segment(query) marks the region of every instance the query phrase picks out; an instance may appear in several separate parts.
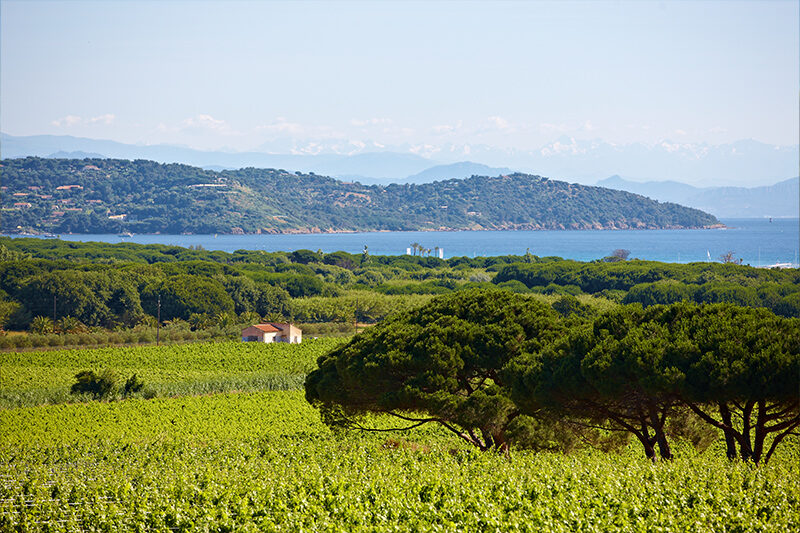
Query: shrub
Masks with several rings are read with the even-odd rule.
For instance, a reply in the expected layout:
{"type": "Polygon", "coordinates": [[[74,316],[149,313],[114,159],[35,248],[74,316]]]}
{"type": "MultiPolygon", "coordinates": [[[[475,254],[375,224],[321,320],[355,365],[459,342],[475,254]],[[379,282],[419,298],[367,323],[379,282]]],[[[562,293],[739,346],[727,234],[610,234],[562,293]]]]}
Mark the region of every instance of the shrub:
{"type": "Polygon", "coordinates": [[[357,275],[356,281],[361,284],[365,285],[369,287],[374,287],[386,281],[386,279],[383,274],[378,271],[372,270],[365,270],[357,275]]]}
{"type": "Polygon", "coordinates": [[[134,393],[141,391],[144,385],[143,381],[140,380],[135,372],[126,382],[123,388],[123,395],[128,396],[134,393]]]}
{"type": "Polygon", "coordinates": [[[50,333],[54,331],[54,327],[53,322],[50,318],[42,316],[36,316],[31,322],[29,328],[32,333],[39,334],[43,334],[50,333]]]}
{"type": "Polygon", "coordinates": [[[591,314],[591,308],[587,305],[581,303],[575,296],[569,295],[565,295],[552,303],[552,308],[562,316],[567,317],[571,315],[582,316],[587,316],[591,314]]]}
{"type": "Polygon", "coordinates": [[[42,347],[48,345],[47,339],[47,335],[36,334],[32,334],[34,335],[30,335],[30,339],[32,347],[42,347]]]}
{"type": "Polygon", "coordinates": [[[28,335],[19,335],[12,337],[15,346],[19,348],[30,347],[32,346],[31,340],[28,335]]]}
{"type": "Polygon", "coordinates": [[[700,288],[696,297],[698,302],[707,303],[730,303],[741,306],[754,307],[759,307],[760,301],[755,290],[750,287],[746,287],[730,283],[707,283],[700,288]]]}
{"type": "Polygon", "coordinates": [[[64,337],[60,335],[49,335],[47,338],[48,344],[51,346],[60,346],[64,344],[64,337]]]}
{"type": "Polygon", "coordinates": [[[498,288],[502,288],[516,293],[527,293],[531,292],[529,288],[524,284],[520,281],[516,280],[509,280],[511,281],[502,282],[497,285],[498,288]]]}
{"type": "Polygon", "coordinates": [[[96,399],[106,398],[116,393],[119,389],[119,377],[117,373],[108,369],[103,371],[98,376],[94,371],[88,370],[82,371],[75,375],[76,381],[72,386],[70,390],[71,394],[91,394],[96,399]]]}
{"type": "Polygon", "coordinates": [[[559,285],[554,283],[550,283],[541,291],[545,294],[568,295],[576,296],[584,292],[576,285],[559,285]]]}
{"type": "Polygon", "coordinates": [[[686,284],[672,280],[663,280],[651,283],[645,283],[634,285],[623,299],[622,302],[626,304],[633,303],[641,303],[644,307],[661,304],[670,304],[692,299],[694,289],[686,284]]]}
{"type": "Polygon", "coordinates": [[[68,334],[63,336],[64,341],[64,345],[70,346],[74,346],[79,344],[80,342],[80,335],[76,334],[68,334]]]}
{"type": "Polygon", "coordinates": [[[800,317],[800,292],[795,292],[784,297],[776,307],[776,313],[786,317],[800,317]]]}

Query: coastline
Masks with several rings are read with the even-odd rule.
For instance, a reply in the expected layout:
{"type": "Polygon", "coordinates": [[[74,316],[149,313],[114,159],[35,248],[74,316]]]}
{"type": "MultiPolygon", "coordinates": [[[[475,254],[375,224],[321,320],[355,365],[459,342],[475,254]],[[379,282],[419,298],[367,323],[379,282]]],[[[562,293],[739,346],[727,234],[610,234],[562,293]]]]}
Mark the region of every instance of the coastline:
{"type": "MultiPolygon", "coordinates": [[[[208,236],[212,235],[227,236],[286,235],[324,235],[347,234],[377,234],[424,233],[447,232],[451,233],[466,232],[481,232],[556,231],[570,232],[579,231],[644,231],[729,229],[732,227],[721,223],[704,226],[671,226],[639,225],[635,226],[623,225],[590,225],[567,227],[560,225],[556,227],[547,227],[539,225],[521,225],[493,227],[437,228],[425,228],[396,230],[376,229],[364,230],[303,228],[284,230],[265,230],[253,232],[235,231],[228,232],[202,233],[187,232],[177,233],[131,233],[130,236],[161,236],[172,235],[195,236],[208,236]]],[[[74,233],[66,232],[30,232],[1,232],[0,236],[17,237],[44,237],[57,238],[62,235],[76,236],[85,235],[101,235],[105,233],[93,232],[74,233]]]]}
{"type": "MultiPolygon", "coordinates": [[[[370,255],[404,255],[414,242],[431,249],[444,249],[444,257],[518,255],[530,252],[541,257],[555,256],[582,261],[589,261],[604,257],[616,249],[630,249],[631,256],[643,259],[680,263],[712,260],[730,251],[747,263],[757,266],[798,261],[798,234],[800,219],[750,219],[723,219],[718,226],[703,228],[632,230],[617,229],[601,230],[560,230],[514,231],[510,230],[400,231],[351,231],[268,234],[138,234],[123,237],[116,233],[86,234],[60,234],[61,241],[116,243],[150,244],[233,252],[238,250],[291,251],[300,249],[321,250],[325,253],[343,251],[353,254],[361,254],[367,245],[370,255]]],[[[49,247],[56,236],[15,233],[3,235],[10,241],[27,238],[41,240],[40,246],[49,247]]]]}

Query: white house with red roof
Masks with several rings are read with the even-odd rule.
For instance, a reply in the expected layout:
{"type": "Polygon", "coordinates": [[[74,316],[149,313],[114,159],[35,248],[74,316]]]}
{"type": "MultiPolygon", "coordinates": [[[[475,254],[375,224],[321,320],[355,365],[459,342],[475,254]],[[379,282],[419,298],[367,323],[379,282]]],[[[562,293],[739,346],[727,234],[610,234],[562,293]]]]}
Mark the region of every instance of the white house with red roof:
{"type": "Polygon", "coordinates": [[[298,343],[302,343],[302,332],[300,328],[288,323],[264,323],[251,326],[242,330],[241,338],[243,342],[259,342],[268,343],[275,342],[298,343]]]}

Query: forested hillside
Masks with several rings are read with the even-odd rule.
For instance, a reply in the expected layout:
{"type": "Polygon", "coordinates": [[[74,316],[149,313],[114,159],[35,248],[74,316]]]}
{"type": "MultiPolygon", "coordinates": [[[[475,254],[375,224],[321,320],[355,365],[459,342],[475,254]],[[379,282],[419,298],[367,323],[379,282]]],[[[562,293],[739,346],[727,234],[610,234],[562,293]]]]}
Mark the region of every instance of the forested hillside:
{"type": "Polygon", "coordinates": [[[252,168],[215,172],[185,165],[109,159],[45,159],[29,157],[2,161],[2,232],[109,233],[128,231],[136,233],[282,233],[301,232],[520,229],[570,229],[689,228],[707,227],[719,223],[711,214],[669,203],[661,203],[626,192],[579,185],[523,174],[494,177],[478,177],[418,185],[366,186],[311,174],[292,173],[282,170],[252,168]]]}

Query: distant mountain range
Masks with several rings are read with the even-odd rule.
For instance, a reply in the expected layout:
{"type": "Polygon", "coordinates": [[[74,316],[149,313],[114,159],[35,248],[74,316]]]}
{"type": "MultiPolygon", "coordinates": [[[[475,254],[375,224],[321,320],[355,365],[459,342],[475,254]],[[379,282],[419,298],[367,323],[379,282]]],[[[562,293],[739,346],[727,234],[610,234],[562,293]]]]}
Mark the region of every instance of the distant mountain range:
{"type": "Polygon", "coordinates": [[[597,182],[598,186],[630,192],[661,201],[672,202],[700,209],[721,218],[782,217],[800,217],[800,177],[791,178],[772,185],[748,188],[742,187],[716,187],[700,188],[673,181],[660,181],[638,182],[627,180],[616,175],[597,182]]]}
{"type": "Polygon", "coordinates": [[[419,173],[409,176],[403,180],[403,183],[413,183],[420,184],[456,178],[463,178],[475,175],[486,176],[496,176],[508,174],[512,174],[514,170],[504,167],[491,167],[482,164],[467,161],[443,165],[438,165],[427,169],[419,173]]]}
{"type": "Polygon", "coordinates": [[[43,135],[26,137],[18,137],[2,134],[0,138],[0,153],[3,159],[31,156],[50,157],[63,153],[81,152],[100,154],[105,158],[134,160],[143,159],[166,163],[179,163],[202,167],[235,169],[248,167],[282,169],[336,176],[351,175],[382,178],[386,182],[398,180],[427,169],[437,163],[415,154],[388,152],[379,152],[350,155],[332,154],[307,155],[303,154],[275,154],[251,152],[241,153],[195,150],[190,148],[165,145],[138,146],[111,141],[62,136],[43,135]]]}
{"type": "MultiPolygon", "coordinates": [[[[583,141],[570,138],[563,138],[540,149],[537,170],[543,174],[569,177],[579,180],[593,178],[593,182],[609,175],[617,174],[641,181],[647,180],[688,182],[701,187],[726,186],[744,186],[749,187],[773,184],[787,176],[795,175],[800,164],[799,146],[775,146],[751,140],[742,140],[727,144],[715,145],[671,142],[665,141],[652,145],[638,143],[623,145],[616,145],[599,140],[583,141]]],[[[519,164],[515,158],[502,159],[504,165],[518,168],[519,164]]],[[[492,159],[476,158],[487,164],[496,164],[492,159]]]]}
{"type": "Polygon", "coordinates": [[[468,161],[434,166],[421,172],[390,182],[386,180],[360,176],[340,175],[336,178],[349,181],[356,181],[366,185],[385,185],[390,183],[405,184],[421,184],[452,179],[464,179],[474,175],[489,176],[496,176],[513,173],[513,169],[493,167],[468,161]]]}
{"type": "Polygon", "coordinates": [[[315,174],[253,168],[216,172],[186,165],[114,159],[49,159],[44,158],[3,159],[1,231],[12,233],[280,233],[363,231],[587,229],[637,229],[713,227],[718,219],[704,212],[670,203],[660,203],[629,192],[574,184],[518,173],[493,177],[476,176],[421,184],[364,185],[357,183],[346,183],[315,174]]]}
{"type": "Polygon", "coordinates": [[[216,169],[232,169],[248,167],[282,169],[333,176],[348,181],[359,181],[365,184],[386,184],[392,182],[420,183],[431,180],[468,177],[474,174],[501,174],[510,169],[539,175],[554,176],[589,185],[612,174],[626,176],[638,181],[648,180],[690,182],[698,186],[765,186],[796,173],[798,166],[798,146],[776,146],[749,140],[719,145],[668,142],[618,145],[600,140],[577,140],[568,136],[531,150],[503,149],[480,145],[446,145],[438,147],[423,145],[383,146],[376,143],[329,141],[302,141],[290,140],[266,144],[251,152],[202,151],[185,147],[164,145],[138,145],[66,136],[41,135],[24,137],[1,134],[0,153],[4,159],[30,156],[47,157],[66,157],[78,152],[111,158],[152,160],[167,163],[175,162],[216,169]]]}
{"type": "Polygon", "coordinates": [[[74,159],[97,158],[105,158],[102,154],[79,151],[66,152],[64,151],[59,151],[54,153],[47,156],[47,158],[62,159],[74,159]]]}

